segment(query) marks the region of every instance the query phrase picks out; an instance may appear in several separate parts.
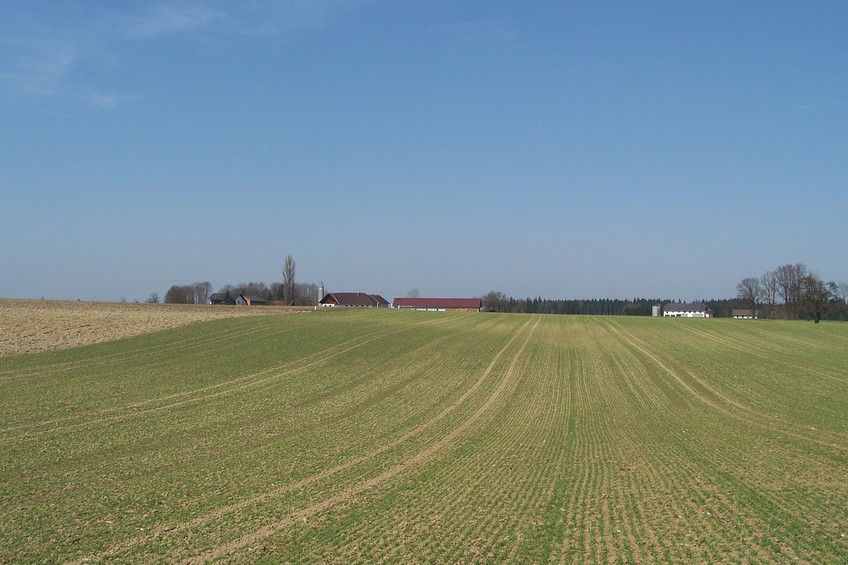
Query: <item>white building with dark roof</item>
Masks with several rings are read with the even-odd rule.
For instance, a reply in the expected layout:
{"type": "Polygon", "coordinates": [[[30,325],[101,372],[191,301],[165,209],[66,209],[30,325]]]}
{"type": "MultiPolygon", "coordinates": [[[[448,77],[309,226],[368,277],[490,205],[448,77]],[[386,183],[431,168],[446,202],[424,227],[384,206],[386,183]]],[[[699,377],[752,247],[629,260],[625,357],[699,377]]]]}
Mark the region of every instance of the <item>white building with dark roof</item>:
{"type": "Polygon", "coordinates": [[[668,303],[663,306],[663,316],[666,317],[705,318],[712,317],[712,313],[705,303],[700,302],[694,303],[668,303]]]}

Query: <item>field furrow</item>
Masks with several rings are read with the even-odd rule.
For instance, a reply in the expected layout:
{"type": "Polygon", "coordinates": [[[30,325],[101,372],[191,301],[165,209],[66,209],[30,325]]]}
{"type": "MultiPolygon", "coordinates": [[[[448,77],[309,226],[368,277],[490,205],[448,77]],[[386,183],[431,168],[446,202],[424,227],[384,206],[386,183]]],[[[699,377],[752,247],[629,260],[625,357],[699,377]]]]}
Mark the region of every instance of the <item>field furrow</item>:
{"type": "MultiPolygon", "coordinates": [[[[522,345],[514,355],[508,368],[495,389],[471,416],[463,421],[425,449],[405,459],[378,475],[347,489],[339,494],[303,509],[281,521],[277,521],[239,538],[213,548],[188,562],[204,562],[219,559],[237,550],[266,539],[289,525],[298,518],[307,517],[336,505],[367,490],[377,488],[383,483],[411,467],[423,463],[471,427],[498,399],[509,384],[516,363],[520,357],[532,335],[532,328],[527,334],[522,345]]],[[[507,350],[521,334],[517,334],[497,353],[479,379],[468,392],[472,392],[477,386],[490,376],[503,352],[507,350]]],[[[417,434],[464,402],[467,395],[463,395],[460,400],[426,424],[409,432],[406,437],[417,434]]]]}
{"type": "MultiPolygon", "coordinates": [[[[369,344],[380,339],[403,331],[402,329],[388,330],[383,329],[375,332],[354,338],[282,364],[246,374],[239,374],[223,381],[208,385],[154,397],[118,406],[111,406],[68,415],[57,419],[42,419],[36,422],[16,425],[0,429],[0,433],[12,432],[15,441],[22,437],[36,437],[43,434],[73,431],[80,428],[87,428],[93,425],[110,425],[123,420],[145,416],[151,413],[171,411],[192,403],[203,402],[223,396],[234,394],[249,388],[258,388],[269,385],[273,386],[276,381],[316,366],[324,365],[337,357],[343,356],[355,349],[369,344]],[[28,433],[22,429],[36,429],[28,433]]],[[[145,369],[162,370],[156,364],[147,364],[145,369]]]]}
{"type": "MultiPolygon", "coordinates": [[[[289,485],[283,485],[271,492],[266,492],[221,509],[210,515],[196,519],[181,528],[167,528],[167,535],[171,535],[221,518],[225,514],[242,511],[247,507],[260,503],[265,503],[293,490],[300,490],[314,483],[325,480],[394,450],[445,419],[469,400],[487,380],[495,367],[502,353],[516,341],[517,333],[495,356],[478,380],[450,405],[429,420],[418,426],[409,430],[372,451],[289,485]]],[[[422,456],[420,451],[417,455],[396,462],[394,466],[382,472],[378,477],[360,478],[360,483],[347,489],[350,496],[371,488],[399,472],[422,456]]],[[[329,503],[324,502],[312,505],[299,511],[298,516],[307,516],[347,499],[348,495],[340,496],[336,495],[329,498],[329,503]]],[[[255,533],[242,538],[242,542],[253,540],[255,536],[264,537],[255,533]]],[[[431,444],[422,452],[425,454],[437,448],[440,443],[435,446],[431,444]]],[[[140,543],[149,541],[150,535],[136,541],[140,543]]],[[[269,527],[271,532],[282,525],[279,523],[269,527]]],[[[457,431],[454,429],[447,434],[448,440],[457,431]]],[[[442,435],[438,442],[447,441],[442,435]]],[[[236,548],[239,543],[232,542],[236,548]]]]}
{"type": "Polygon", "coordinates": [[[49,353],[0,358],[0,562],[128,563],[505,562],[609,563],[835,563],[848,561],[848,435],[843,375],[848,326],[774,322],[694,321],[566,316],[337,311],[210,321],[124,340],[49,353]]]}
{"type": "Polygon", "coordinates": [[[761,411],[739,402],[736,398],[700,377],[677,360],[653,350],[645,342],[620,329],[614,329],[628,344],[650,358],[651,361],[676,380],[677,384],[685,391],[689,398],[704,404],[709,410],[737,418],[750,425],[763,429],[780,431],[785,435],[815,443],[825,447],[829,447],[848,452],[848,448],[841,440],[848,438],[848,434],[812,428],[802,423],[781,418],[765,411],[761,411]]]}
{"type": "Polygon", "coordinates": [[[31,383],[37,382],[39,378],[48,378],[57,374],[65,375],[69,373],[91,371],[99,367],[110,366],[116,361],[139,363],[155,363],[165,356],[171,356],[186,352],[191,356],[201,356],[216,346],[243,340],[247,341],[275,328],[274,319],[261,320],[239,326],[232,323],[222,324],[217,332],[207,325],[204,332],[195,334],[186,331],[184,337],[155,342],[147,338],[143,346],[129,349],[123,347],[117,352],[110,352],[113,347],[111,343],[91,346],[97,352],[71,361],[59,361],[51,362],[50,358],[63,359],[65,354],[48,355],[45,363],[40,363],[23,370],[10,368],[0,371],[0,381],[13,378],[25,379],[31,383]]]}

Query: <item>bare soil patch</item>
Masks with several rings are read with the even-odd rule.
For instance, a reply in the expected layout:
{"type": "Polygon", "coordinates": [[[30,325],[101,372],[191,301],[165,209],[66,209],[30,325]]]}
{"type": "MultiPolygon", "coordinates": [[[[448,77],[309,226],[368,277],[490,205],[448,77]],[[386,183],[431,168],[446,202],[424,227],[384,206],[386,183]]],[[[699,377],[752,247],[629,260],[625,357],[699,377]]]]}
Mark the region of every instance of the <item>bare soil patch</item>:
{"type": "Polygon", "coordinates": [[[0,356],[6,356],[62,349],[119,339],[198,322],[217,319],[258,315],[277,314],[305,310],[267,306],[257,307],[82,302],[19,300],[0,299],[0,356]]]}

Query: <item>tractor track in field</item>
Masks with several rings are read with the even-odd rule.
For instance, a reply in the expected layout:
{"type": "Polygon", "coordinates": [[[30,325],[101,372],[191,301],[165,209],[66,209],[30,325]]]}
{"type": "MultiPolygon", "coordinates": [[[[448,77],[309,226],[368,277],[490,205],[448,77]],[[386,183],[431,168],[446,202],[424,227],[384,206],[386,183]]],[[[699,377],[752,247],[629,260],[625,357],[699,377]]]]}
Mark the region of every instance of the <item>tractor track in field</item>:
{"type": "MultiPolygon", "coordinates": [[[[262,421],[271,420],[343,395],[375,377],[375,372],[367,372],[341,385],[300,400],[276,410],[225,424],[214,424],[190,430],[192,435],[201,434],[207,436],[215,436],[217,432],[243,427],[262,421]]],[[[239,446],[248,450],[262,447],[280,440],[301,435],[329,422],[339,421],[372,405],[389,393],[399,390],[418,379],[428,374],[437,367],[424,367],[422,362],[422,372],[414,374],[394,383],[389,387],[381,388],[378,394],[369,395],[359,403],[321,421],[271,434],[266,434],[260,439],[253,439],[239,446]]],[[[84,465],[88,466],[125,457],[136,457],[149,453],[154,453],[174,443],[174,437],[169,438],[140,446],[132,445],[122,450],[105,452],[86,458],[82,461],[65,462],[40,468],[38,474],[22,473],[0,477],[0,482],[37,476],[45,476],[84,465]]],[[[162,465],[137,468],[133,473],[125,474],[113,480],[122,482],[141,476],[177,468],[185,464],[185,459],[162,465]]],[[[192,456],[191,462],[197,464],[220,456],[219,452],[211,452],[201,456],[192,456]]],[[[448,341],[450,337],[444,337],[425,345],[431,349],[435,344],[448,341]]],[[[77,484],[73,487],[65,487],[64,492],[83,489],[85,485],[77,484]]],[[[37,495],[25,498],[21,503],[30,503],[37,499],[37,495]]]]}
{"type": "MultiPolygon", "coordinates": [[[[0,433],[17,432],[28,429],[33,430],[28,433],[19,433],[4,440],[0,439],[0,445],[41,436],[47,434],[88,428],[93,424],[107,424],[155,413],[222,396],[268,383],[281,377],[314,367],[377,340],[408,330],[408,328],[384,330],[357,337],[289,362],[253,373],[208,386],[145,400],[125,405],[88,412],[77,413],[69,416],[3,428],[0,433]],[[50,425],[57,426],[44,430],[33,429],[50,425]],[[68,423],[77,420],[84,420],[78,423],[68,423]]],[[[445,320],[423,322],[423,324],[445,323],[445,320]]]]}
{"type": "Polygon", "coordinates": [[[501,397],[512,379],[519,360],[529,343],[540,321],[539,317],[527,331],[530,321],[524,323],[495,355],[477,380],[457,399],[432,418],[371,451],[293,483],[281,486],[179,524],[160,527],[144,535],[113,546],[95,554],[84,556],[68,563],[79,564],[105,559],[134,548],[211,522],[228,515],[301,489],[368,461],[406,442],[430,429],[465,403],[489,379],[502,356],[526,333],[494,390],[474,412],[429,446],[397,463],[383,472],[320,501],[293,511],[283,518],[244,535],[211,548],[201,554],[184,559],[183,563],[203,563],[221,558],[237,550],[267,538],[299,521],[306,519],[376,487],[407,470],[426,461],[472,427],[501,397]]]}
{"type": "MultiPolygon", "coordinates": [[[[677,438],[672,442],[650,440],[651,464],[639,467],[639,473],[646,479],[641,489],[634,485],[628,491],[632,493],[642,490],[643,494],[633,498],[640,507],[649,507],[646,516],[668,511],[666,519],[669,523],[679,523],[685,518],[689,527],[699,539],[720,540],[727,524],[744,524],[757,522],[757,518],[746,509],[740,508],[734,496],[722,478],[730,467],[749,464],[739,460],[739,450],[724,441],[712,442],[697,442],[688,439],[685,419],[671,428],[659,418],[648,427],[652,429],[668,429],[669,435],[677,438]],[[657,507],[655,501],[664,501],[675,505],[673,511],[665,506],[657,507]],[[687,450],[694,448],[695,459],[690,454],[681,458],[680,448],[687,450]],[[718,476],[710,478],[707,469],[722,469],[718,476]]],[[[781,496],[771,499],[772,504],[789,515],[806,512],[814,512],[814,505],[797,501],[787,502],[781,496]]],[[[738,556],[727,555],[727,548],[720,545],[708,548],[704,562],[733,562],[739,560],[738,556]]],[[[781,452],[787,460],[797,456],[798,450],[778,442],[758,448],[771,453],[781,452]]],[[[654,539],[649,544],[664,551],[672,548],[661,545],[654,531],[648,530],[654,539]]],[[[758,540],[750,539],[746,544],[760,552],[767,551],[758,540]]],[[[685,555],[679,555],[674,561],[689,561],[685,555]]],[[[820,464],[811,459],[808,466],[820,464]]],[[[812,469],[809,475],[814,475],[817,471],[812,469]]],[[[796,480],[804,480],[796,474],[796,480]]],[[[641,436],[643,441],[649,436],[641,436]]]]}
{"type": "MultiPolygon", "coordinates": [[[[778,357],[782,364],[793,367],[803,373],[815,375],[827,380],[842,383],[848,382],[843,374],[836,374],[826,373],[810,367],[797,363],[795,358],[778,347],[770,346],[761,347],[770,351],[770,355],[765,354],[758,348],[742,345],[733,339],[722,337],[703,329],[687,325],[683,327],[689,332],[714,342],[731,348],[744,353],[752,355],[765,360],[773,360],[778,357]]],[[[784,342],[811,347],[801,340],[784,339],[784,342]]],[[[775,334],[759,332],[759,335],[766,335],[770,338],[780,338],[775,334]]]]}
{"type": "MultiPolygon", "coordinates": [[[[734,500],[713,481],[705,482],[701,463],[680,455],[690,449],[686,429],[686,410],[672,416],[668,409],[632,410],[635,405],[653,406],[633,399],[666,395],[633,359],[637,352],[625,350],[611,363],[608,351],[591,354],[570,372],[576,376],[574,396],[580,399],[575,405],[574,417],[578,419],[578,429],[597,432],[573,434],[566,460],[574,461],[570,474],[560,480],[568,485],[559,489],[571,493],[560,501],[562,537],[551,539],[551,551],[546,557],[549,562],[574,563],[610,561],[609,556],[617,556],[616,562],[716,562],[735,561],[722,546],[701,546],[701,541],[720,539],[727,523],[751,520],[751,515],[739,509],[734,500]],[[634,423],[633,427],[621,432],[613,431],[616,421],[634,423]],[[583,387],[585,381],[610,392],[604,396],[583,387]],[[696,551],[703,557],[693,558],[689,551],[696,551]]],[[[710,461],[733,461],[733,451],[716,450],[704,454],[705,444],[698,447],[701,457],[710,461]]],[[[760,547],[753,539],[748,546],[760,547]]]]}
{"type": "Polygon", "coordinates": [[[24,371],[9,369],[0,371],[0,382],[7,382],[13,379],[46,377],[54,374],[77,370],[90,369],[105,365],[116,359],[127,361],[140,361],[156,355],[172,353],[202,345],[212,345],[246,337],[260,333],[272,325],[270,318],[262,324],[256,324],[237,330],[224,329],[198,336],[182,339],[175,342],[143,347],[134,350],[105,354],[76,361],[67,361],[47,364],[24,371]]]}
{"type": "MultiPolygon", "coordinates": [[[[755,321],[751,324],[747,326],[747,330],[754,334],[764,337],[771,341],[778,341],[807,349],[827,349],[820,341],[813,339],[802,339],[785,335],[771,330],[773,329],[763,324],[764,320],[759,322],[755,321]]],[[[847,339],[837,334],[829,334],[830,337],[836,339],[847,339]]],[[[796,321],[796,323],[805,324],[809,322],[796,321]]],[[[809,337],[815,334],[811,334],[809,337]]]]}
{"type": "Polygon", "coordinates": [[[199,305],[147,304],[0,299],[0,358],[41,353],[106,342],[211,320],[310,313],[312,308],[263,307],[255,308],[199,305]]]}
{"type": "MultiPolygon", "coordinates": [[[[793,356],[776,347],[767,347],[773,353],[769,356],[754,347],[745,347],[733,339],[719,336],[702,328],[696,328],[690,325],[683,325],[685,329],[695,335],[713,342],[756,357],[768,361],[779,359],[782,365],[791,367],[803,374],[814,375],[826,380],[844,384],[848,384],[848,378],[843,374],[833,374],[821,371],[817,369],[797,363],[793,356]]],[[[735,405],[755,414],[762,415],[790,426],[796,423],[768,414],[763,413],[735,402],[735,405]]],[[[843,439],[848,438],[848,434],[825,430],[818,431],[843,439]]],[[[786,340],[784,341],[805,345],[801,340],[786,340]]]]}
{"type": "MultiPolygon", "coordinates": [[[[766,431],[777,431],[789,437],[814,443],[830,449],[836,449],[843,452],[848,452],[848,446],[810,436],[808,426],[776,417],[771,414],[761,412],[741,403],[707,383],[692,371],[673,358],[660,359],[661,354],[652,352],[649,346],[615,322],[605,320],[607,327],[621,338],[628,345],[647,357],[676,381],[681,388],[692,398],[704,404],[712,409],[729,417],[766,431]],[[679,368],[679,372],[669,366],[674,365],[679,368]],[[737,410],[730,410],[725,406],[731,406],[737,410]],[[684,373],[687,378],[682,377],[680,372],[684,373]]],[[[827,430],[815,430],[820,435],[826,435],[843,442],[847,435],[827,430]]]]}
{"type": "MultiPolygon", "coordinates": [[[[294,371],[320,349],[334,354],[388,329],[446,317],[409,315],[390,320],[365,314],[334,320],[273,324],[251,353],[224,351],[205,357],[183,349],[124,363],[118,358],[97,368],[18,382],[0,390],[16,391],[5,426],[69,416],[68,406],[78,405],[92,417],[119,418],[44,436],[62,423],[24,429],[31,439],[4,448],[0,540],[0,562],[336,563],[397,562],[650,563],[847,562],[846,530],[848,441],[808,426],[817,422],[848,437],[839,417],[846,405],[840,384],[796,370],[802,363],[837,377],[846,368],[840,352],[848,341],[846,326],[822,328],[845,333],[832,339],[819,332],[821,349],[764,337],[733,323],[683,324],[621,318],[531,315],[455,317],[445,324],[380,338],[329,361],[251,388],[248,381],[226,384],[230,378],[269,379],[263,370],[294,371]],[[147,396],[155,400],[134,410],[155,409],[166,402],[176,407],[123,421],[147,396]],[[292,324],[306,329],[282,350],[277,339],[292,324]],[[193,392],[217,383],[238,388],[226,397],[221,387],[193,392]],[[195,404],[182,404],[192,393],[210,398],[195,404]],[[105,395],[90,398],[102,382],[105,395]]],[[[198,338],[224,326],[212,326],[109,348],[85,349],[77,354],[16,359],[0,366],[29,369],[48,362],[190,339],[199,350],[209,350],[198,338]]],[[[816,338],[804,328],[765,323],[763,329],[807,341],[816,338]]]]}
{"type": "MultiPolygon", "coordinates": [[[[486,415],[485,419],[451,456],[453,463],[449,468],[432,468],[419,474],[429,476],[428,489],[416,489],[416,494],[436,488],[446,488],[450,493],[450,504],[427,509],[428,513],[419,514],[414,523],[428,524],[436,522],[442,515],[448,524],[469,524],[467,528],[452,529],[438,534],[452,540],[453,547],[433,548],[419,555],[422,562],[461,562],[466,559],[482,561],[487,558],[491,541],[502,538],[518,524],[535,523],[553,488],[556,464],[547,459],[544,464],[529,464],[537,459],[529,454],[560,452],[561,446],[552,435],[537,436],[531,428],[551,429],[560,421],[563,405],[556,402],[566,393],[560,388],[545,389],[537,387],[537,370],[544,374],[555,374],[555,357],[550,350],[540,353],[537,347],[540,332],[535,332],[529,353],[523,354],[518,373],[508,387],[507,396],[486,415]],[[487,493],[484,508],[475,497],[488,477],[502,476],[501,486],[487,493]],[[522,407],[536,407],[541,405],[549,408],[540,410],[531,423],[522,407]]],[[[382,531],[373,532],[374,528],[353,532],[352,535],[372,539],[394,538],[400,535],[392,521],[382,521],[375,528],[382,526],[382,531]]],[[[508,560],[516,558],[503,555],[498,559],[508,560]]]]}
{"type": "Polygon", "coordinates": [[[17,436],[11,439],[16,440],[21,437],[35,437],[39,435],[88,427],[89,424],[114,422],[133,417],[169,409],[254,386],[295,371],[311,367],[325,360],[331,359],[384,336],[377,332],[364,337],[358,337],[330,347],[302,358],[223,382],[190,390],[149,399],[121,406],[102,409],[90,412],[80,413],[59,418],[4,428],[0,433],[8,432],[51,425],[63,424],[58,427],[17,436]],[[85,420],[78,424],[66,424],[75,420],[85,420]],[[167,403],[151,407],[162,402],[167,403]],[[347,349],[337,350],[343,346],[347,349]]]}

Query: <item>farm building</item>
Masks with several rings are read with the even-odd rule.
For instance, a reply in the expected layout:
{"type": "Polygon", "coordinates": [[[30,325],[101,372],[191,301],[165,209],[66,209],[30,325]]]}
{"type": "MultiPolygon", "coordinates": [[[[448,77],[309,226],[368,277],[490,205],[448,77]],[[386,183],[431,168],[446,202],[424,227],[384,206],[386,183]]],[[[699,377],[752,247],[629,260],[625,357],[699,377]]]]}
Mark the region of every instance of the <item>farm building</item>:
{"type": "Polygon", "coordinates": [[[477,298],[395,298],[393,301],[393,307],[399,309],[405,309],[431,311],[448,311],[471,312],[479,312],[481,309],[481,299],[477,298]]]}
{"type": "Polygon", "coordinates": [[[250,295],[242,294],[238,294],[234,300],[236,305],[243,306],[251,306],[266,305],[267,301],[261,297],[250,295]]]}
{"type": "Polygon", "coordinates": [[[209,304],[234,304],[237,306],[262,306],[269,303],[268,301],[261,297],[242,293],[228,295],[226,292],[213,292],[209,297],[209,304]]]}
{"type": "Polygon", "coordinates": [[[228,295],[228,293],[222,292],[217,292],[210,295],[208,300],[208,304],[212,305],[233,304],[241,306],[255,306],[268,304],[268,301],[261,297],[242,293],[228,295]]]}
{"type": "Polygon", "coordinates": [[[743,309],[732,309],[732,318],[739,319],[759,319],[759,310],[743,309]]]}
{"type": "Polygon", "coordinates": [[[389,307],[389,302],[381,296],[376,294],[369,294],[358,292],[342,292],[338,293],[328,293],[320,300],[319,305],[323,307],[344,307],[367,308],[385,308],[389,307]]]}
{"type": "Polygon", "coordinates": [[[668,303],[663,306],[663,317],[669,317],[705,318],[711,318],[712,314],[708,307],[701,301],[696,303],[668,303]]]}

